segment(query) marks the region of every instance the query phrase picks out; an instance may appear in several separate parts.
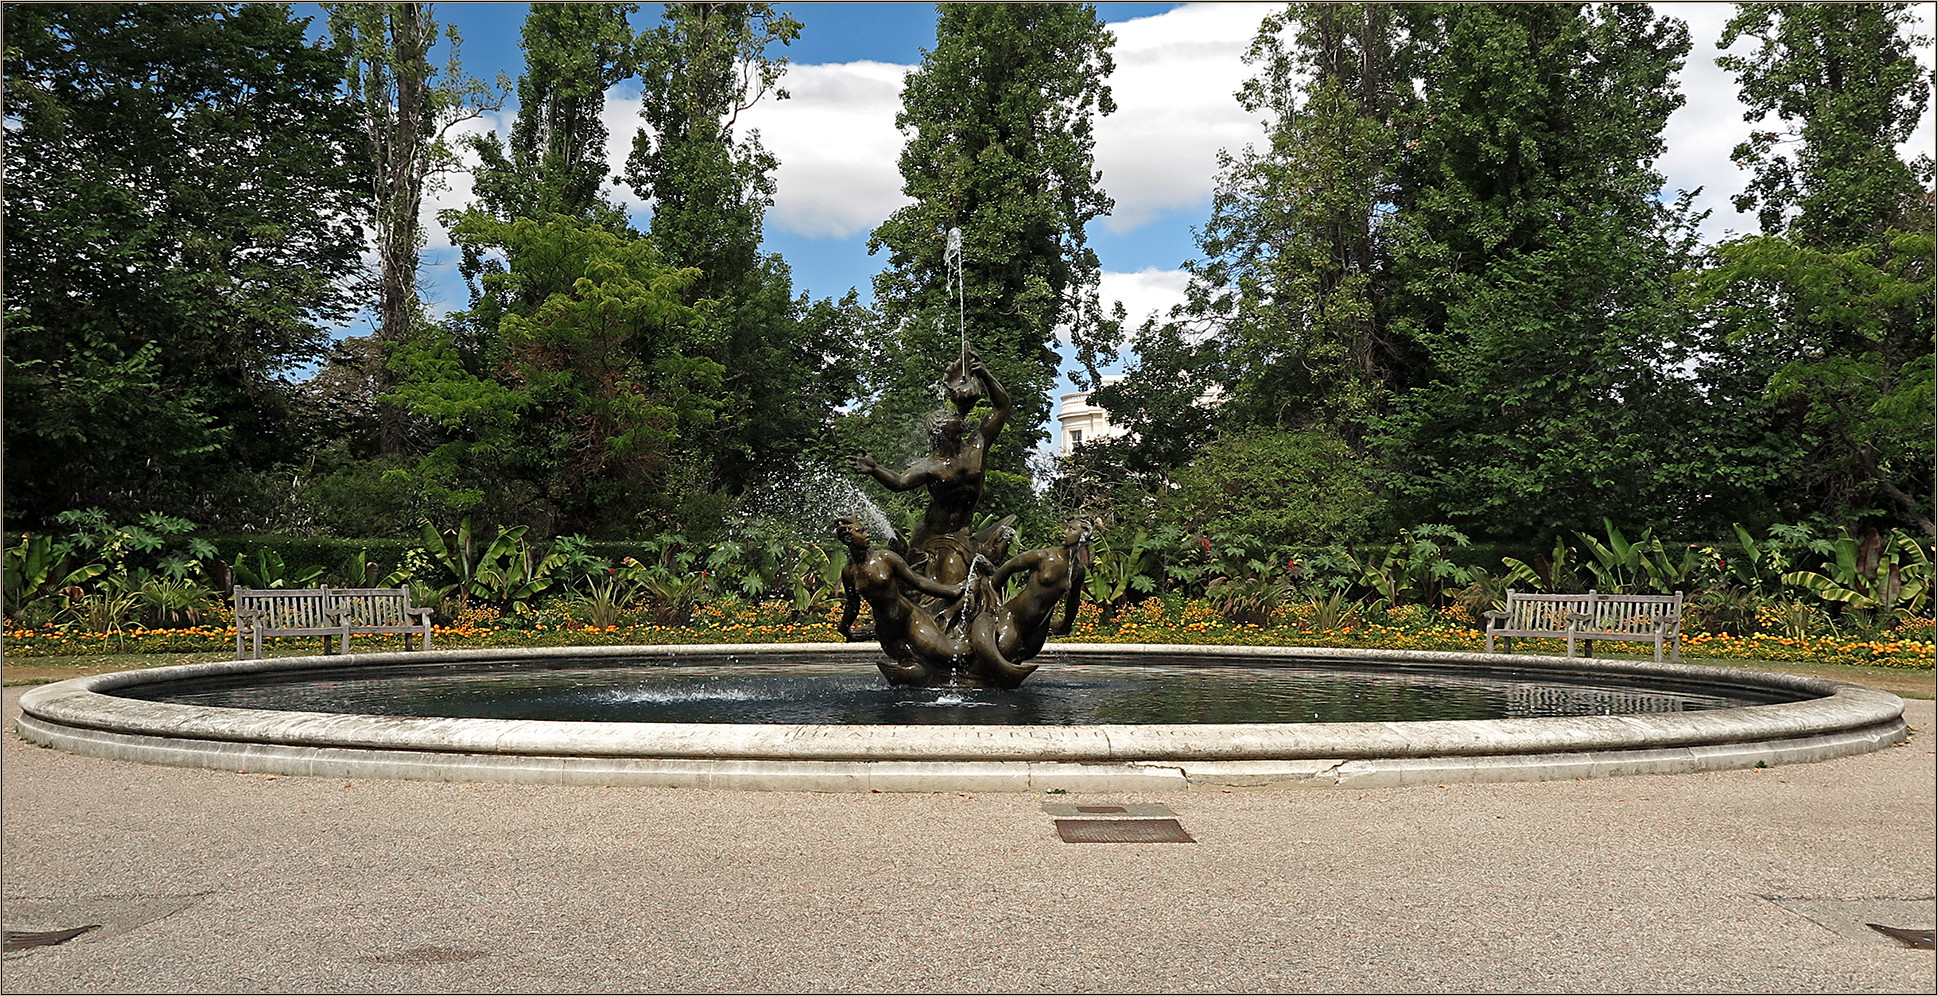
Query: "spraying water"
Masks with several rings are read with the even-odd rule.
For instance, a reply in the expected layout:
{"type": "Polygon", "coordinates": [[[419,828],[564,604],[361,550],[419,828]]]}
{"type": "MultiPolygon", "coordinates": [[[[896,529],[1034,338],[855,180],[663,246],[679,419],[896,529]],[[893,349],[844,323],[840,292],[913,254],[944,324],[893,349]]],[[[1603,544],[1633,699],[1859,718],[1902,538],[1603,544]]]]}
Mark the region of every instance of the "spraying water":
{"type": "Polygon", "coordinates": [[[769,475],[764,482],[747,493],[743,506],[748,514],[788,522],[807,536],[826,535],[836,517],[849,516],[861,522],[877,542],[885,544],[897,535],[885,513],[847,476],[827,466],[796,467],[769,475]]]}
{"type": "Polygon", "coordinates": [[[963,235],[960,227],[953,227],[947,232],[945,251],[945,275],[953,284],[958,304],[958,315],[959,337],[962,350],[966,354],[967,350],[966,337],[966,312],[963,270],[963,235]]]}
{"type": "Polygon", "coordinates": [[[974,600],[973,591],[978,578],[979,567],[995,567],[988,559],[978,552],[970,560],[967,573],[963,582],[963,595],[957,606],[950,628],[960,630],[968,623],[970,606],[974,600]]]}

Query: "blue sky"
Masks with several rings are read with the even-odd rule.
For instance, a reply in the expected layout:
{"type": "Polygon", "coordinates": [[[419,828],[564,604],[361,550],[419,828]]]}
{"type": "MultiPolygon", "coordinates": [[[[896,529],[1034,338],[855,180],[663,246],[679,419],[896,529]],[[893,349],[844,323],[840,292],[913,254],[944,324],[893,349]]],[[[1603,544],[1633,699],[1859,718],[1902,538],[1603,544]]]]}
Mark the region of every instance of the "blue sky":
{"type": "MultiPolygon", "coordinates": [[[[1102,262],[1104,301],[1122,300],[1134,321],[1179,299],[1185,282],[1180,266],[1195,255],[1194,230],[1208,214],[1218,152],[1261,140],[1263,128],[1237,105],[1233,93],[1248,75],[1241,57],[1269,4],[1105,3],[1096,6],[1117,37],[1112,85],[1120,111],[1098,122],[1097,164],[1118,207],[1112,217],[1091,223],[1088,235],[1102,262]]],[[[903,202],[895,162],[902,140],[893,127],[902,77],[934,42],[934,9],[928,4],[781,4],[804,25],[800,38],[780,52],[789,58],[788,102],[766,101],[741,117],[780,159],[779,193],[765,225],[767,249],[788,259],[798,291],[837,297],[853,286],[866,298],[882,260],[865,252],[867,232],[903,202]]],[[[1657,12],[1687,20],[1695,47],[1679,80],[1687,102],[1666,129],[1667,152],[1656,166],[1667,176],[1666,191],[1704,188],[1697,205],[1713,211],[1702,231],[1712,241],[1755,226],[1728,203],[1744,184],[1728,153],[1748,132],[1732,79],[1715,66],[1716,44],[1733,5],[1716,3],[1664,3],[1657,12]]],[[[459,27],[465,71],[489,80],[501,72],[514,81],[523,68],[518,39],[526,4],[443,3],[435,8],[439,19],[459,27]]],[[[422,282],[433,313],[464,306],[466,296],[442,227],[430,221],[422,282]]],[[[637,124],[638,85],[624,82],[608,93],[609,153],[622,160],[637,124]]],[[[469,179],[460,174],[427,199],[426,216],[469,201],[469,179]]],[[[1933,147],[1932,114],[1906,147],[1928,153],[1933,147]]],[[[475,123],[477,129],[508,131],[515,107],[475,123]]],[[[642,228],[649,215],[628,190],[613,187],[612,196],[631,207],[642,228]]],[[[642,30],[657,23],[658,5],[643,5],[633,24],[642,30]]],[[[1919,5],[1925,34],[1930,34],[1932,4],[1919,5]]],[[[370,325],[362,319],[344,332],[363,335],[370,325]]],[[[299,14],[321,14],[314,5],[298,5],[299,14]]]]}

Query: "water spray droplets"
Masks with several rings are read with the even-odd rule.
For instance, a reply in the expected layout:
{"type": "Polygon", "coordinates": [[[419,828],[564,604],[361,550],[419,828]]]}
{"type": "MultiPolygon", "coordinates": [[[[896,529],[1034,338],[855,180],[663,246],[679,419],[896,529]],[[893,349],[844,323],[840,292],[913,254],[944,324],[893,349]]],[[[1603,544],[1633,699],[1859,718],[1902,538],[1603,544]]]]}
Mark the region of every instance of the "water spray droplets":
{"type": "Polygon", "coordinates": [[[798,466],[769,476],[766,482],[748,493],[744,507],[753,515],[788,522],[806,535],[825,536],[837,517],[853,517],[862,523],[876,542],[885,543],[898,535],[886,515],[853,480],[830,467],[816,466],[804,468],[798,466]]]}

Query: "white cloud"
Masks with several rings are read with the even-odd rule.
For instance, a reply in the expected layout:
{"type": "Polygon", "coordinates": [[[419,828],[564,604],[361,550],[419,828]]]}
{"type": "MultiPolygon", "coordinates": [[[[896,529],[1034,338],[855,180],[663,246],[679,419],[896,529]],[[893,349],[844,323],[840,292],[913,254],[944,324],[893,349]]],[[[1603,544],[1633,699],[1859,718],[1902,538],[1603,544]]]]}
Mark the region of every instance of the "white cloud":
{"type": "MultiPolygon", "coordinates": [[[[1130,232],[1171,211],[1203,206],[1213,193],[1218,150],[1236,151],[1265,137],[1261,124],[1239,106],[1233,94],[1251,73],[1241,58],[1271,5],[1202,3],[1110,25],[1116,70],[1110,81],[1118,111],[1097,121],[1096,165],[1117,208],[1102,224],[1115,235],[1130,232]]],[[[905,75],[916,67],[877,62],[790,66],[783,83],[792,95],[788,101],[765,100],[742,114],[739,128],[756,131],[779,160],[776,201],[767,224],[811,238],[843,239],[872,228],[907,201],[896,162],[904,140],[894,125],[905,75]]],[[[1731,76],[1715,66],[1715,43],[1734,7],[1707,3],[1662,3],[1656,10],[1688,21],[1694,46],[1679,80],[1687,101],[1664,130],[1667,150],[1657,165],[1667,178],[1666,190],[1705,188],[1697,206],[1714,210],[1703,231],[1706,239],[1755,228],[1754,218],[1734,212],[1728,199],[1741,190],[1746,176],[1729,160],[1730,150],[1748,134],[1731,76]]],[[[602,118],[607,128],[609,164],[614,175],[621,173],[639,123],[637,82],[609,90],[602,118]]],[[[427,264],[449,270],[455,257],[435,212],[467,203],[472,195],[469,174],[456,173],[446,189],[426,196],[427,264]]],[[[623,185],[608,185],[608,195],[642,220],[649,206],[623,185]]],[[[1933,149],[1933,115],[1902,148],[1907,156],[1933,149]]],[[[466,134],[495,129],[507,135],[512,115],[507,111],[464,126],[466,134]]],[[[1913,8],[1925,33],[1932,31],[1931,8],[1923,4],[1913,8]]],[[[1127,288],[1130,279],[1171,270],[1113,275],[1127,288]]],[[[1740,40],[1734,51],[1747,51],[1751,43],[1740,40]]]]}
{"type": "Polygon", "coordinates": [[[1127,313],[1127,332],[1143,324],[1145,319],[1154,315],[1161,319],[1168,316],[1171,307],[1184,303],[1189,274],[1182,270],[1162,270],[1152,267],[1135,272],[1104,272],[1100,275],[1099,294],[1102,305],[1107,311],[1116,303],[1122,303],[1127,313]]]}
{"type": "Polygon", "coordinates": [[[641,103],[641,90],[637,82],[628,82],[608,89],[600,119],[607,132],[606,145],[608,172],[605,190],[609,199],[643,222],[648,204],[626,185],[611,183],[613,178],[622,175],[636,135],[643,123],[639,115],[641,103]]]}
{"type": "Polygon", "coordinates": [[[904,141],[893,120],[900,109],[903,80],[913,66],[865,62],[790,66],[781,84],[791,93],[787,101],[764,100],[740,115],[738,129],[759,132],[763,145],[779,159],[776,199],[767,222],[798,234],[814,237],[845,238],[871,228],[907,202],[897,162],[904,141]]]}
{"type": "MultiPolygon", "coordinates": [[[[1239,107],[1233,95],[1249,72],[1240,59],[1268,6],[1246,4],[1193,4],[1158,16],[1113,23],[1115,71],[1110,82],[1119,111],[1097,122],[1096,164],[1117,209],[1104,223],[1115,234],[1133,230],[1167,211],[1206,203],[1211,195],[1218,149],[1239,147],[1262,136],[1262,128],[1239,107]]],[[[740,127],[759,130],[765,146],[779,158],[778,193],[767,223],[809,237],[845,238],[872,228],[907,201],[896,162],[905,139],[894,126],[905,75],[916,67],[875,62],[790,66],[783,83],[792,96],[788,101],[764,101],[741,115],[740,127]]]]}
{"type": "MultiPolygon", "coordinates": [[[[1737,214],[1729,199],[1741,191],[1748,176],[1730,160],[1732,149],[1746,138],[1752,125],[1744,121],[1744,105],[1737,99],[1735,77],[1716,65],[1715,59],[1724,53],[1716,47],[1724,25],[1734,13],[1734,5],[1699,3],[1660,3],[1654,8],[1657,13],[1682,19],[1688,25],[1692,46],[1678,81],[1686,103],[1671,116],[1664,130],[1665,152],[1655,166],[1666,178],[1664,196],[1673,197],[1678,190],[1701,190],[1695,206],[1712,212],[1701,228],[1705,241],[1716,242],[1733,232],[1754,231],[1757,224],[1753,215],[1737,214]]],[[[1754,47],[1749,39],[1740,39],[1728,52],[1744,55],[1754,47]]]]}
{"type": "Polygon", "coordinates": [[[1262,18],[1275,8],[1261,4],[1193,4],[1159,15],[1113,24],[1115,70],[1110,83],[1118,110],[1097,123],[1096,159],[1106,191],[1116,200],[1116,210],[1103,224],[1118,235],[1136,229],[1166,211],[1206,204],[1212,194],[1219,149],[1237,150],[1264,137],[1260,123],[1240,107],[1234,95],[1251,71],[1241,60],[1262,18]]]}

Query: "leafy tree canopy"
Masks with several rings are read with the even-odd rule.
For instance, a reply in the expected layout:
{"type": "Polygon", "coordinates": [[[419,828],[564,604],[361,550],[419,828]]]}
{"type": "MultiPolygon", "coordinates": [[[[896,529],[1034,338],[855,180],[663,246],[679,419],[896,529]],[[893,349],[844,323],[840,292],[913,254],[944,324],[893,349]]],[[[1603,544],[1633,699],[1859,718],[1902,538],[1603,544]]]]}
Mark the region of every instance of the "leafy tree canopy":
{"type": "Polygon", "coordinates": [[[124,519],[157,508],[204,516],[198,502],[222,503],[220,480],[235,470],[265,467],[300,452],[303,433],[285,422],[288,371],[320,353],[328,328],[347,318],[362,239],[353,113],[339,96],[340,59],[305,40],[304,24],[284,6],[265,4],[8,4],[6,187],[9,519],[42,524],[64,509],[95,506],[124,519]]]}
{"type": "Polygon", "coordinates": [[[1229,435],[1203,450],[1159,501],[1158,521],[1197,534],[1233,533],[1253,537],[1264,545],[1321,545],[1365,534],[1375,507],[1370,470],[1339,439],[1314,431],[1259,430],[1229,435]]]}
{"type": "Polygon", "coordinates": [[[1806,245],[1840,249],[1879,240],[1890,226],[1929,228],[1931,211],[1920,196],[1932,180],[1932,158],[1926,154],[1907,164],[1894,151],[1912,135],[1931,97],[1930,73],[1912,56],[1932,41],[1911,31],[1912,3],[1744,3],[1729,22],[1718,45],[1726,48],[1745,36],[1759,43],[1753,54],[1718,58],[1718,64],[1736,74],[1747,121],[1756,122],[1773,113],[1784,126],[1782,131],[1757,130],[1734,150],[1732,159],[1752,173],[1749,187],[1733,199],[1738,211],[1755,211],[1765,234],[1789,234],[1806,245]]]}
{"type": "Polygon", "coordinates": [[[1220,172],[1210,217],[1199,238],[1205,257],[1185,264],[1191,274],[1186,303],[1169,321],[1151,320],[1134,338],[1140,362],[1123,383],[1100,390],[1095,399],[1147,443],[1141,449],[1156,466],[1181,466],[1217,425],[1236,431],[1250,426],[1322,428],[1362,446],[1366,427],[1385,404],[1392,352],[1373,302],[1381,261],[1379,216],[1390,198],[1395,152],[1393,53],[1396,38],[1389,4],[1295,4],[1265,19],[1245,58],[1258,71],[1237,94],[1244,108],[1264,115],[1268,144],[1220,154],[1220,172]],[[1216,406],[1200,402],[1216,389],[1216,406]]]}
{"type": "Polygon", "coordinates": [[[773,53],[799,36],[800,22],[765,3],[681,3],[664,5],[661,25],[639,37],[637,52],[643,87],[641,118],[625,177],[638,195],[653,202],[650,234],[673,264],[699,271],[686,297],[713,301],[707,356],[724,369],[717,417],[690,456],[708,475],[707,486],[736,493],[811,452],[832,450],[828,435],[835,410],[854,396],[853,341],[866,314],[854,298],[816,303],[793,293],[790,269],[778,255],[761,253],[762,217],[774,199],[776,158],[762,146],[758,131],[736,132],[738,115],[763,99],[786,99],[780,84],[788,60],[773,53]]]}
{"type": "Polygon", "coordinates": [[[1446,522],[1495,535],[1526,536],[1589,526],[1603,510],[1658,506],[1665,491],[1687,483],[1661,479],[1653,470],[1676,437],[1668,399],[1677,395],[1664,359],[1681,324],[1670,280],[1694,245],[1686,211],[1657,202],[1662,179],[1653,167],[1667,118],[1682,102],[1673,77],[1691,43],[1680,21],[1655,17],[1644,4],[1405,5],[1406,60],[1417,82],[1400,116],[1404,143],[1394,191],[1388,328],[1401,343],[1401,391],[1382,430],[1401,520],[1446,522]]]}
{"type": "Polygon", "coordinates": [[[625,213],[602,195],[607,177],[606,130],[601,119],[607,88],[637,73],[634,39],[626,18],[638,9],[637,3],[538,3],[531,6],[520,37],[527,68],[516,84],[519,112],[506,145],[495,133],[476,137],[469,143],[481,160],[472,180],[480,205],[503,219],[546,218],[557,213],[592,220],[615,229],[626,227],[625,213]]]}
{"type": "Polygon", "coordinates": [[[1756,463],[1776,507],[1851,521],[1880,517],[1880,524],[1914,523],[1932,534],[1932,209],[1925,188],[1933,174],[1929,155],[1902,162],[1894,149],[1915,130],[1930,94],[1930,75],[1912,55],[1930,41],[1912,34],[1906,4],[1740,5],[1721,42],[1749,36],[1760,42],[1753,54],[1717,60],[1735,73],[1751,119],[1774,113],[1785,131],[1757,131],[1735,153],[1751,177],[1735,206],[1756,212],[1764,232],[1717,246],[1708,268],[1691,282],[1705,377],[1728,381],[1743,400],[1731,431],[1757,434],[1756,463]]]}
{"type": "Polygon", "coordinates": [[[704,355],[705,313],[682,300],[697,272],[668,266],[652,243],[562,216],[506,222],[473,212],[452,228],[455,241],[504,253],[508,272],[485,275],[483,293],[495,301],[496,335],[466,343],[449,334],[398,346],[391,362],[401,375],[396,395],[415,415],[439,425],[448,439],[429,454],[417,470],[426,490],[454,511],[468,511],[490,500],[493,519],[539,523],[542,532],[607,531],[632,520],[659,501],[678,445],[714,419],[722,367],[704,355]]]}

